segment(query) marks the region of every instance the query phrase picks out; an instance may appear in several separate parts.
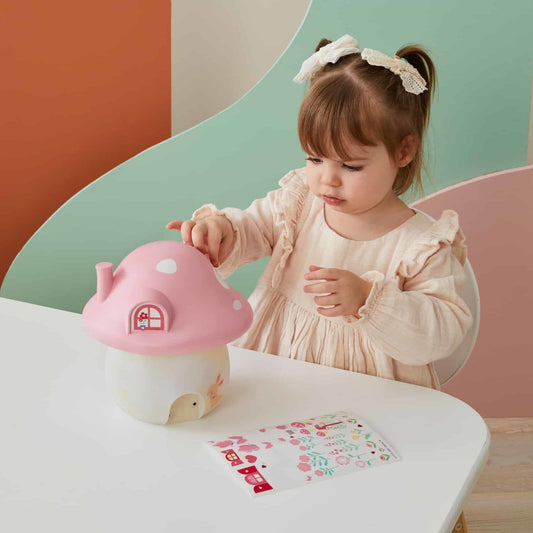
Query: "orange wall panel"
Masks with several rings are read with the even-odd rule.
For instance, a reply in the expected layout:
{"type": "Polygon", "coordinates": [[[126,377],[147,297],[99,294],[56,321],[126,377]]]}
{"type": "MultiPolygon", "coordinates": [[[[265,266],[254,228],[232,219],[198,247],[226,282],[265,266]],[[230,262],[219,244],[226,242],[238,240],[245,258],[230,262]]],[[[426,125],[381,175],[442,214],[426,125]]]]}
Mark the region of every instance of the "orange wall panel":
{"type": "Polygon", "coordinates": [[[61,0],[30,0],[23,2],[3,2],[0,17],[0,54],[1,63],[0,98],[0,282],[17,253],[46,219],[74,194],[104,173],[148,147],[171,136],[171,1],[137,0],[93,0],[90,4],[61,0]]]}

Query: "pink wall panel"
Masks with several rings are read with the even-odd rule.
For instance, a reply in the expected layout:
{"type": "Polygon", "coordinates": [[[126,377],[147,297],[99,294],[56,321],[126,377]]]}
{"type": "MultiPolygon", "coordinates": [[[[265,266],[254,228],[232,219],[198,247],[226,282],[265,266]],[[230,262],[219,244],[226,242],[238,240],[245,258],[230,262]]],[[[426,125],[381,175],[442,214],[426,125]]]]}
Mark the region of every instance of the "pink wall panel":
{"type": "Polygon", "coordinates": [[[533,196],[533,165],[481,176],[443,190],[412,204],[435,218],[439,217],[443,209],[450,208],[458,212],[461,226],[466,236],[469,258],[479,286],[481,311],[480,329],[476,345],[466,365],[456,377],[443,387],[443,391],[463,400],[485,417],[533,417],[533,331],[532,322],[533,292],[531,286],[533,282],[533,210],[531,203],[533,196]]]}

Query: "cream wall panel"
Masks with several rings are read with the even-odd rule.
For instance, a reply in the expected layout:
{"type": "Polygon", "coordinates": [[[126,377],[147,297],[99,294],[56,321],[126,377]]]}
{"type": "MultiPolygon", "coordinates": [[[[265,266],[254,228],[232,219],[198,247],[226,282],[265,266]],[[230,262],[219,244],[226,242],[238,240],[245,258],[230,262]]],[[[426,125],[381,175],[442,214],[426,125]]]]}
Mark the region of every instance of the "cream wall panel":
{"type": "Polygon", "coordinates": [[[235,102],[253,87],[273,65],[285,49],[301,24],[310,2],[305,0],[172,0],[172,134],[175,135],[209,118],[235,102]]]}

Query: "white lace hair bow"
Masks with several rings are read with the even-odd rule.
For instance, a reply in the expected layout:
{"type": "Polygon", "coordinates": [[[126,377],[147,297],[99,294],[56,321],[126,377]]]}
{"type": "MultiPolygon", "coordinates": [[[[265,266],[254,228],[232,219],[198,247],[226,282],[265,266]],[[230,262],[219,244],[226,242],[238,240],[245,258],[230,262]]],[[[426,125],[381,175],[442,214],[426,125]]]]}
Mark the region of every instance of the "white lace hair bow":
{"type": "Polygon", "coordinates": [[[402,84],[406,91],[415,94],[420,94],[427,89],[426,82],[415,67],[414,68],[411,64],[395,55],[392,58],[381,52],[373,49],[365,48],[361,54],[362,59],[366,60],[369,64],[377,66],[382,66],[388,69],[401,78],[402,84]]]}
{"type": "MultiPolygon", "coordinates": [[[[420,94],[427,89],[426,82],[417,69],[405,60],[403,60],[396,55],[390,57],[383,53],[373,49],[365,48],[361,53],[361,57],[371,65],[382,66],[390,70],[395,74],[400,76],[402,84],[406,91],[415,94],[420,94]]],[[[303,62],[300,71],[293,79],[294,82],[301,83],[310,77],[328,63],[336,63],[340,57],[359,52],[359,42],[347,34],[340,38],[324,46],[303,62]]]]}
{"type": "Polygon", "coordinates": [[[359,52],[359,42],[347,34],[336,40],[322,47],[316,52],[303,62],[300,71],[293,80],[297,83],[301,83],[310,77],[328,63],[336,63],[341,56],[359,52]]]}

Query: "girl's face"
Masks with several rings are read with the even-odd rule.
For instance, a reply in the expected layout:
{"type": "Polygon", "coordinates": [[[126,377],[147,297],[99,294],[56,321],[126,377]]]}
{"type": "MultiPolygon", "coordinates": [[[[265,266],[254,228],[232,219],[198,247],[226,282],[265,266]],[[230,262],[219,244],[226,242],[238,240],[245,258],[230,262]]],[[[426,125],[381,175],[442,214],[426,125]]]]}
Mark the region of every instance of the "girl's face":
{"type": "Polygon", "coordinates": [[[364,146],[359,144],[353,146],[353,159],[346,161],[342,161],[338,158],[330,159],[315,157],[309,153],[306,159],[307,178],[308,184],[312,192],[334,210],[349,214],[361,214],[369,210],[394,196],[392,188],[399,166],[390,161],[389,156],[384,145],[372,146],[364,146]]]}

